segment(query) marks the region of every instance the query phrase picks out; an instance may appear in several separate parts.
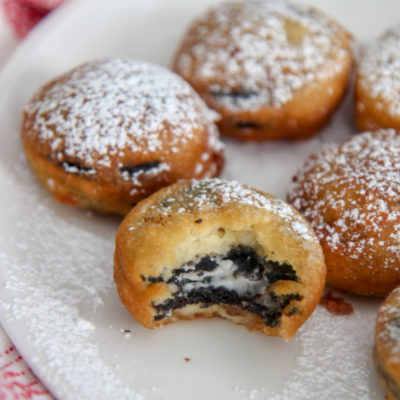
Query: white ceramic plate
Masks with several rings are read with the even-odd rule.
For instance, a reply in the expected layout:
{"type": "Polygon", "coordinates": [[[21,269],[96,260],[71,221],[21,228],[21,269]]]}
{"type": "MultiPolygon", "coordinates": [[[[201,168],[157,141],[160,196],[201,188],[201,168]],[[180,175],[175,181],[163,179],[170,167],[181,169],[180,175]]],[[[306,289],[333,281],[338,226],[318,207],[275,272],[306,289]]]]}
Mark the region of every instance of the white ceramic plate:
{"type": "MultiPolygon", "coordinates": [[[[212,0],[149,0],[145,1],[109,0],[82,0],[71,2],[52,15],[23,43],[5,68],[0,78],[0,179],[1,183],[0,264],[0,313],[1,323],[33,370],[58,399],[252,399],[292,400],[297,399],[382,399],[383,395],[376,378],[371,359],[374,321],[379,301],[349,298],[355,308],[354,315],[334,316],[320,307],[290,343],[256,333],[222,320],[201,320],[179,323],[153,331],[146,330],[134,321],[120,303],[112,279],[114,236],[119,222],[118,218],[104,217],[57,204],[37,182],[26,165],[19,137],[21,109],[35,89],[49,78],[80,62],[102,56],[130,56],[168,65],[189,20],[210,4],[212,0]]],[[[250,144],[227,143],[227,160],[224,177],[247,183],[284,198],[292,175],[309,153],[320,147],[323,142],[344,140],[353,129],[350,96],[325,131],[312,140],[300,143],[250,144]]],[[[315,0],[319,7],[337,18],[361,40],[369,40],[396,22],[400,9],[399,0],[315,0]]]]}

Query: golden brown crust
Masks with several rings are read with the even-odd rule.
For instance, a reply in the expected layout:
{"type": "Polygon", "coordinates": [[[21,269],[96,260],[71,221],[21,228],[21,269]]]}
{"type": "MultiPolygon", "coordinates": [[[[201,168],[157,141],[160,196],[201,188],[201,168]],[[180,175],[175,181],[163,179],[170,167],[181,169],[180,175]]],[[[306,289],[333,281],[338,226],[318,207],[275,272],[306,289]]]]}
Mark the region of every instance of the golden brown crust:
{"type": "Polygon", "coordinates": [[[387,31],[384,35],[368,46],[360,60],[358,65],[355,83],[355,111],[356,123],[360,130],[375,130],[383,128],[389,128],[400,129],[400,87],[398,78],[400,71],[399,67],[400,31],[398,28],[387,31]]]}
{"type": "Polygon", "coordinates": [[[28,160],[35,174],[58,201],[104,212],[124,215],[139,201],[160,188],[182,179],[218,176],[223,166],[223,149],[218,137],[217,129],[213,122],[214,116],[192,89],[178,77],[162,68],[147,63],[124,59],[107,59],[81,65],[45,85],[36,92],[25,109],[22,126],[22,137],[28,160]]]}
{"type": "Polygon", "coordinates": [[[380,382],[385,390],[389,399],[398,399],[400,396],[400,289],[398,288],[391,292],[382,304],[379,310],[376,321],[375,332],[374,362],[380,382]]]}
{"type": "Polygon", "coordinates": [[[199,316],[206,317],[220,316],[270,335],[279,335],[289,340],[309,316],[318,303],[324,286],[325,268],[321,249],[312,231],[300,216],[291,207],[269,195],[235,183],[216,180],[184,181],[163,189],[138,204],[125,218],[117,231],[114,265],[114,277],[121,300],[134,317],[147,328],[164,325],[180,319],[191,319],[199,316]],[[262,255],[282,263],[291,263],[300,281],[279,280],[271,285],[277,296],[284,296],[295,292],[301,294],[302,300],[294,299],[284,308],[280,323],[275,326],[267,326],[259,315],[249,312],[234,304],[210,304],[206,307],[201,307],[201,303],[189,304],[182,308],[177,308],[166,318],[157,320],[154,304],[159,304],[171,297],[171,287],[166,283],[176,269],[201,256],[212,254],[225,254],[234,246],[248,246],[256,249],[262,255]]]}
{"type": "Polygon", "coordinates": [[[69,173],[61,166],[35,152],[34,147],[28,141],[24,141],[25,151],[28,161],[37,178],[52,194],[56,200],[65,204],[94,210],[99,212],[126,215],[136,203],[150,194],[181,179],[206,176],[213,177],[218,176],[224,164],[223,152],[212,154],[200,174],[195,174],[192,168],[181,168],[193,162],[178,164],[174,171],[163,172],[147,179],[141,178],[140,187],[135,187],[131,182],[124,180],[118,176],[112,180],[92,179],[69,173]],[[131,194],[134,188],[136,193],[131,194]]]}
{"type": "Polygon", "coordinates": [[[297,140],[312,136],[327,122],[344,95],[352,65],[352,54],[349,34],[343,27],[313,8],[284,1],[225,2],[213,8],[204,16],[195,21],[188,30],[175,58],[173,69],[189,81],[210,107],[216,110],[222,117],[218,124],[222,134],[244,141],[255,141],[285,139],[297,140]]]}
{"type": "Polygon", "coordinates": [[[383,128],[393,128],[400,131],[400,115],[394,115],[389,111],[391,105],[389,100],[382,97],[377,97],[371,96],[370,89],[366,88],[362,82],[359,74],[357,72],[355,84],[355,113],[357,126],[362,131],[371,131],[383,128]]]}
{"type": "Polygon", "coordinates": [[[223,116],[217,123],[220,132],[225,135],[241,141],[258,141],[287,139],[288,140],[302,140],[311,137],[320,131],[329,121],[344,95],[346,91],[348,78],[351,67],[351,60],[336,78],[334,82],[330,79],[317,82],[297,91],[294,98],[279,108],[265,107],[261,110],[249,112],[241,112],[234,115],[207,100],[207,94],[203,96],[210,107],[214,109],[223,116]],[[260,126],[256,128],[237,126],[247,122],[253,122],[260,126]]]}
{"type": "Polygon", "coordinates": [[[399,207],[400,185],[399,177],[400,171],[400,136],[393,130],[384,130],[374,133],[365,133],[357,136],[340,146],[333,145],[310,157],[294,178],[294,183],[287,200],[302,213],[314,229],[321,243],[324,252],[327,269],[327,283],[338,289],[356,294],[382,296],[388,293],[400,283],[400,211],[399,207]]]}

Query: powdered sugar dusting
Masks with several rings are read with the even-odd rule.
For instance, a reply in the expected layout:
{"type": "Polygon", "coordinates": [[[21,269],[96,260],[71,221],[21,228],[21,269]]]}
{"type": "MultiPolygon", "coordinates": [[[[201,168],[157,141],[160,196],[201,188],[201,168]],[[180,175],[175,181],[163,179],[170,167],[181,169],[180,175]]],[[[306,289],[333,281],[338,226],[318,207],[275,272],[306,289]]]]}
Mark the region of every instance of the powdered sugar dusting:
{"type": "Polygon", "coordinates": [[[298,360],[298,365],[292,372],[291,378],[280,394],[268,398],[272,400],[300,400],[307,399],[312,400],[331,399],[331,398],[368,400],[380,398],[369,387],[372,378],[368,371],[370,362],[373,339],[373,330],[375,315],[375,311],[372,310],[362,313],[357,310],[352,316],[333,316],[319,306],[305,327],[300,328],[300,339],[303,344],[303,350],[298,360]],[[322,346],[317,344],[320,337],[331,344],[328,346],[322,346]],[[330,388],[334,388],[334,392],[329,393],[330,388]],[[351,337],[348,332],[354,333],[351,337]]]}
{"type": "MultiPolygon", "coordinates": [[[[7,273],[9,283],[13,274],[17,274],[25,288],[44,286],[42,274],[53,277],[52,296],[48,301],[46,292],[38,299],[53,314],[50,304],[59,305],[53,300],[73,297],[75,293],[83,300],[74,315],[96,326],[82,334],[73,325],[63,327],[71,333],[63,345],[47,347],[43,339],[41,347],[35,349],[30,340],[38,334],[55,341],[61,325],[42,327],[38,323],[46,323],[44,318],[38,319],[36,325],[30,323],[29,308],[17,321],[29,328],[26,332],[26,341],[20,344],[27,361],[34,361],[26,355],[30,348],[38,363],[32,364],[36,373],[45,364],[43,354],[51,349],[55,350],[54,359],[66,358],[68,367],[49,369],[41,376],[67,394],[66,399],[94,399],[136,398],[134,394],[124,396],[117,379],[123,380],[132,392],[139,391],[146,400],[173,398],[177,400],[227,398],[231,400],[322,400],[341,399],[374,400],[383,398],[372,364],[373,328],[378,301],[365,299],[350,299],[356,312],[348,317],[335,317],[319,307],[292,341],[288,343],[219,320],[186,322],[151,331],[138,327],[119,303],[113,286],[106,295],[96,291],[98,285],[112,285],[112,234],[106,234],[109,220],[94,214],[91,220],[85,220],[86,213],[59,206],[40,188],[25,164],[18,135],[21,100],[28,80],[33,87],[39,79],[38,67],[45,65],[44,74],[58,68],[65,62],[75,62],[77,55],[116,54],[122,45],[136,49],[146,48],[150,38],[163,39],[143,17],[154,17],[170,29],[181,28],[195,7],[204,7],[204,1],[188,3],[177,12],[176,1],[134,2],[145,5],[145,13],[138,6],[130,16],[126,12],[128,2],[119,0],[110,6],[108,1],[90,1],[83,14],[74,13],[75,18],[58,18],[64,25],[42,33],[45,41],[36,40],[34,48],[26,46],[21,57],[15,58],[1,77],[2,99],[0,106],[3,130],[0,139],[2,195],[0,199],[2,218],[0,226],[0,251],[8,254],[8,260],[1,259],[0,280],[7,273]],[[76,283],[81,274],[94,280],[75,288],[60,279],[69,279],[68,273],[57,278],[58,271],[72,263],[76,283]],[[81,35],[74,23],[78,18],[87,22],[88,40],[74,41],[73,55],[69,55],[71,40],[81,35]],[[89,312],[92,306],[90,290],[96,290],[92,298],[104,300],[95,313],[89,312]],[[96,278],[99,268],[108,274],[108,283],[96,278]],[[129,339],[119,328],[133,329],[129,339]],[[160,4],[163,15],[152,9],[153,4],[160,4]],[[67,341],[77,348],[81,351],[72,353],[67,341]],[[110,39],[116,35],[127,40],[116,42],[110,39]],[[11,249],[18,244],[22,250],[18,253],[11,249]],[[191,357],[190,363],[183,362],[183,357],[191,357]],[[199,385],[199,376],[208,384],[199,385]],[[88,264],[97,267],[92,271],[87,269],[88,264]],[[89,255],[97,251],[96,261],[89,255]],[[74,356],[77,365],[69,364],[74,356]],[[64,24],[69,20],[69,33],[64,24]],[[68,263],[61,263],[66,254],[68,263]],[[94,47],[85,47],[89,41],[94,47]],[[85,294],[77,293],[79,287],[85,294]]],[[[229,141],[229,169],[226,176],[283,196],[293,171],[308,153],[315,150],[321,142],[342,140],[349,132],[348,120],[341,113],[331,127],[320,136],[304,143],[282,143],[244,146],[229,141]]],[[[12,334],[14,292],[0,285],[0,314],[4,327],[12,334]]],[[[147,53],[167,63],[176,43],[171,41],[165,55],[147,53]]],[[[368,11],[357,23],[367,32],[368,11]]],[[[381,29],[384,19],[377,19],[373,30],[381,29]]],[[[21,290],[18,295],[22,302],[26,294],[21,290]]]]}
{"type": "Polygon", "coordinates": [[[370,44],[360,62],[358,71],[359,77],[359,84],[366,89],[370,97],[377,100],[384,101],[389,112],[393,116],[400,116],[400,81],[399,77],[400,73],[400,26],[389,31],[381,38],[370,44]]]}
{"type": "MultiPolygon", "coordinates": [[[[0,261],[3,266],[12,266],[12,272],[7,279],[2,290],[12,295],[12,303],[0,301],[1,310],[8,314],[9,322],[23,320],[27,323],[25,333],[33,348],[47,357],[45,372],[54,387],[58,388],[58,395],[65,399],[74,399],[68,388],[71,386],[79,388],[81,399],[100,398],[141,399],[134,392],[126,387],[113,370],[102,361],[96,344],[90,339],[96,329],[95,324],[80,314],[81,304],[85,303],[95,309],[103,305],[106,292],[112,287],[112,277],[109,268],[113,248],[112,242],[87,232],[65,221],[58,220],[57,224],[52,223],[55,216],[43,205],[38,205],[33,219],[18,221],[20,255],[16,258],[0,251],[0,261]],[[31,223],[36,227],[32,235],[31,223]],[[77,254],[81,261],[77,263],[77,254]]],[[[12,247],[8,242],[16,241],[13,236],[0,236],[2,247],[12,247]]]]}
{"type": "Polygon", "coordinates": [[[288,198],[295,207],[300,210],[315,230],[320,240],[324,240],[332,250],[340,249],[343,254],[355,259],[363,258],[367,259],[366,268],[374,268],[376,255],[385,250],[386,258],[379,257],[380,267],[400,269],[400,209],[399,205],[400,191],[400,136],[393,130],[383,130],[375,133],[364,133],[339,146],[333,145],[310,157],[296,177],[288,198]]]}
{"type": "MultiPolygon", "coordinates": [[[[200,98],[186,82],[176,75],[162,67],[141,61],[116,58],[90,62],[76,68],[46,88],[45,94],[36,94],[25,109],[26,116],[34,119],[33,127],[28,127],[29,121],[25,118],[26,129],[30,135],[35,135],[40,143],[48,146],[49,156],[56,162],[68,166],[64,161],[79,162],[85,168],[94,173],[101,167],[117,167],[124,157],[129,158],[132,153],[141,155],[152,154],[162,151],[167,159],[169,153],[178,152],[182,144],[189,143],[197,131],[205,130],[210,134],[209,143],[216,151],[222,149],[214,122],[216,114],[208,109],[200,98]]],[[[69,168],[69,172],[78,172],[69,168]]]]}
{"type": "Polygon", "coordinates": [[[192,180],[190,184],[184,187],[183,191],[179,191],[151,208],[167,216],[170,212],[185,213],[194,210],[215,208],[227,206],[233,206],[236,204],[245,205],[269,211],[277,217],[285,221],[293,232],[301,236],[303,240],[311,241],[315,241],[315,239],[306,223],[288,204],[277,198],[270,196],[266,196],[259,192],[247,186],[234,181],[229,181],[218,179],[205,179],[201,180],[192,180]]]}
{"type": "Polygon", "coordinates": [[[266,105],[280,107],[292,98],[294,92],[313,80],[340,74],[341,61],[349,57],[349,50],[344,48],[343,43],[345,34],[342,28],[320,12],[306,5],[279,0],[252,0],[248,1],[224,3],[213,8],[193,24],[186,37],[183,47],[188,46],[179,56],[176,62],[176,71],[196,84],[210,86],[216,101],[231,109],[258,109],[266,105]]]}
{"type": "Polygon", "coordinates": [[[372,362],[371,351],[373,343],[373,332],[377,306],[370,304],[370,310],[360,309],[359,303],[356,307],[356,312],[348,316],[334,316],[321,307],[317,308],[304,326],[300,328],[295,340],[301,343],[301,351],[297,358],[295,363],[288,365],[290,379],[286,381],[279,393],[271,392],[267,386],[247,388],[236,385],[235,392],[240,393],[240,399],[245,400],[329,400],[333,398],[339,399],[375,400],[385,397],[371,388],[371,383],[376,380],[374,372],[370,373],[372,362]]]}

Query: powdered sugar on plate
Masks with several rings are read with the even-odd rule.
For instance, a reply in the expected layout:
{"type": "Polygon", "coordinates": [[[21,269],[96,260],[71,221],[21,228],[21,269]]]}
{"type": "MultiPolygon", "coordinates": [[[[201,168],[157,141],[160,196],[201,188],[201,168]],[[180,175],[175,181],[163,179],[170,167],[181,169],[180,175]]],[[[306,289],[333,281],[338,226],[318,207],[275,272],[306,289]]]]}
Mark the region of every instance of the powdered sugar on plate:
{"type": "MultiPolygon", "coordinates": [[[[0,306],[8,315],[9,320],[19,321],[23,320],[27,322],[25,330],[27,338],[33,347],[43,353],[47,359],[47,364],[42,371],[60,391],[56,395],[66,399],[76,399],[69,389],[70,385],[80,388],[80,399],[103,398],[111,398],[112,394],[121,399],[139,399],[135,392],[125,386],[115,373],[101,359],[97,345],[90,340],[97,327],[79,313],[82,303],[95,310],[107,301],[105,295],[112,286],[111,266],[113,246],[112,242],[59,219],[43,205],[37,204],[34,216],[29,220],[22,219],[17,222],[18,236],[1,236],[0,264],[8,269],[12,267],[12,272],[4,282],[3,290],[12,295],[12,304],[0,300],[0,306]],[[15,240],[20,251],[18,255],[3,251],[5,247],[10,249],[15,240]],[[33,235],[32,226],[36,227],[33,235]]],[[[35,190],[28,193],[35,199],[35,190]]],[[[9,212],[15,212],[15,208],[11,208],[9,212]]]]}

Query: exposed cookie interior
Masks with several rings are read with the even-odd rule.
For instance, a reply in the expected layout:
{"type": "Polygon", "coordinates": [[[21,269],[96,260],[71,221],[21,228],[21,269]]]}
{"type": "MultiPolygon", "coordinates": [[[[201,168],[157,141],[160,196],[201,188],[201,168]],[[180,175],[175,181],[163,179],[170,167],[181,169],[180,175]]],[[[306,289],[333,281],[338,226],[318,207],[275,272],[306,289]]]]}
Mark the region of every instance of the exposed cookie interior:
{"type": "MultiPolygon", "coordinates": [[[[248,240],[243,243],[232,243],[219,246],[218,250],[200,253],[171,270],[165,268],[160,275],[141,277],[148,285],[160,282],[168,284],[169,297],[151,303],[154,309],[154,321],[161,321],[170,317],[177,310],[181,312],[187,306],[196,306],[203,310],[216,305],[226,309],[234,307],[238,308],[244,312],[251,313],[261,318],[265,325],[272,328],[278,326],[281,320],[282,313],[293,315],[299,311],[295,303],[303,298],[299,292],[291,290],[287,292],[276,291],[276,283],[284,281],[301,282],[294,267],[285,261],[276,261],[270,258],[262,251],[262,247],[253,240],[248,240]]],[[[225,231],[221,227],[217,235],[225,235],[225,231]]]]}

